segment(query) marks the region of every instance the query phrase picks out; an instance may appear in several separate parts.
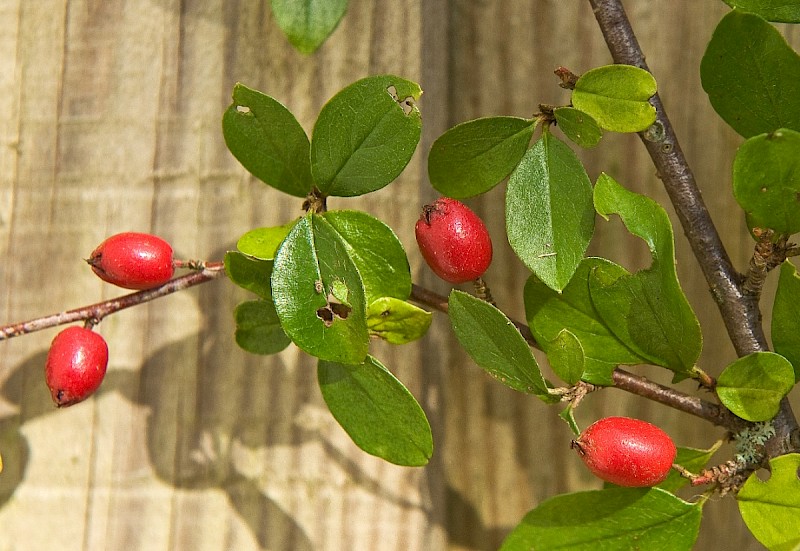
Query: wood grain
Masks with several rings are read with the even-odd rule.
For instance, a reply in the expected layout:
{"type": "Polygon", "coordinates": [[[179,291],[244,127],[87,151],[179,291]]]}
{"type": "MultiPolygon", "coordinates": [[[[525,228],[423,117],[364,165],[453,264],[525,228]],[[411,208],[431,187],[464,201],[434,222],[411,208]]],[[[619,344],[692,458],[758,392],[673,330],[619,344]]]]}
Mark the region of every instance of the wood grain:
{"type": "MultiPolygon", "coordinates": [[[[402,469],[361,453],[328,414],[316,386],[314,361],[292,348],[272,358],[253,357],[238,350],[233,341],[232,307],[247,296],[223,280],[108,318],[99,328],[112,349],[109,375],[96,399],[61,412],[53,409],[41,374],[52,330],[0,344],[0,443],[5,469],[0,477],[0,550],[230,550],[495,550],[509,529],[540,501],[562,492],[599,487],[569,449],[570,434],[553,409],[507,389],[485,376],[454,343],[447,319],[439,315],[423,342],[403,347],[376,344],[373,352],[407,384],[429,414],[436,443],[435,459],[424,469],[402,469]]],[[[246,229],[286,222],[300,213],[299,201],[277,194],[248,175],[226,150],[219,123],[237,80],[275,96],[294,112],[309,133],[320,107],[336,90],[365,75],[389,72],[422,82],[423,142],[406,172],[391,186],[366,198],[330,200],[330,208],[361,208],[389,223],[407,247],[415,280],[443,293],[448,289],[425,269],[415,248],[412,228],[421,204],[436,196],[427,181],[425,158],[432,141],[452,124],[491,114],[530,116],[540,103],[568,102],[551,71],[561,64],[579,73],[610,60],[586,2],[455,0],[445,2],[352,0],[342,24],[316,54],[306,58],[292,49],[277,28],[266,0],[0,0],[0,256],[0,314],[9,322],[91,303],[118,293],[92,276],[81,260],[108,234],[126,230],[151,231],[172,241],[180,257],[218,259],[246,229]]],[[[735,262],[744,267],[751,244],[729,189],[731,157],[740,140],[715,115],[699,85],[698,61],[725,6],[720,2],[630,0],[628,9],[676,129],[735,262]]],[[[602,415],[626,413],[661,424],[681,445],[708,446],[721,434],[702,423],[611,389],[588,398],[578,415],[584,425],[602,415]]],[[[516,318],[525,318],[520,298],[527,273],[503,239],[503,191],[502,186],[469,203],[483,214],[496,240],[496,259],[488,275],[496,300],[516,318]]],[[[580,153],[592,178],[605,169],[627,186],[664,202],[666,197],[637,138],[609,135],[598,149],[580,153]]],[[[678,229],[679,275],[706,333],[701,367],[717,374],[734,356],[702,278],[678,229]]],[[[760,549],[741,523],[732,501],[708,504],[699,549],[760,549]]],[[[591,250],[635,269],[649,262],[645,246],[624,236],[618,223],[601,223],[591,250]]],[[[782,26],[794,45],[800,44],[799,34],[782,26]]],[[[642,372],[666,382],[666,375],[645,368],[642,372]]]]}

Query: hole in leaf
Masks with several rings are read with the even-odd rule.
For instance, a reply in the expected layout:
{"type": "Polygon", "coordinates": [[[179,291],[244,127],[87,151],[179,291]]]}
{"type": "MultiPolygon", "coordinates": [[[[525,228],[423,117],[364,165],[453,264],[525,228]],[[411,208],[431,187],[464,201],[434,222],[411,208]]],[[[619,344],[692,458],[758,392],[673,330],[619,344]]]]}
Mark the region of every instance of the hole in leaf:
{"type": "Polygon", "coordinates": [[[414,108],[415,102],[412,96],[409,96],[401,100],[398,95],[396,87],[394,85],[390,85],[387,89],[387,91],[394,101],[399,104],[403,111],[406,116],[410,115],[414,108]]]}
{"type": "Polygon", "coordinates": [[[771,477],[771,472],[767,469],[763,468],[759,468],[759,469],[755,471],[756,476],[763,482],[767,482],[771,477]]]}
{"type": "Polygon", "coordinates": [[[342,319],[347,319],[352,308],[344,304],[332,302],[329,307],[333,314],[335,316],[342,319]]]}
{"type": "Polygon", "coordinates": [[[250,108],[246,106],[238,105],[236,107],[236,111],[239,113],[246,114],[250,114],[251,112],[250,108]]]}
{"type": "Polygon", "coordinates": [[[327,306],[317,309],[316,314],[319,319],[321,319],[326,327],[330,327],[332,324],[334,319],[334,315],[332,311],[329,306],[327,306]]]}

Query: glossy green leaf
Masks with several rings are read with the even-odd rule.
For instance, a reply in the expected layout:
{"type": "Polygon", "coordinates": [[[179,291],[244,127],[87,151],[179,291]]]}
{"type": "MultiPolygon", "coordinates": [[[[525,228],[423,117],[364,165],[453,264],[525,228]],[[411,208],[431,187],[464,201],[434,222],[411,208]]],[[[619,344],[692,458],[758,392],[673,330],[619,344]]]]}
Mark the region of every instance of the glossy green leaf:
{"type": "Polygon", "coordinates": [[[281,226],[258,228],[249,231],[240,237],[237,243],[237,249],[244,254],[262,260],[273,260],[280,245],[298,221],[294,220],[289,223],[281,226]]]}
{"type": "Polygon", "coordinates": [[[260,300],[244,302],[238,305],[234,312],[236,326],[235,339],[238,345],[246,351],[255,354],[275,354],[285,349],[292,342],[282,329],[274,306],[271,301],[260,300]]]}
{"type": "Polygon", "coordinates": [[[392,297],[404,300],[409,297],[411,290],[411,282],[410,269],[404,248],[392,229],[379,220],[361,211],[342,210],[326,212],[323,216],[344,240],[350,255],[361,275],[366,292],[367,304],[381,297],[392,297]]]}
{"type": "Polygon", "coordinates": [[[416,83],[391,75],[367,77],[349,85],[334,96],[323,108],[314,127],[311,144],[311,157],[312,173],[317,186],[324,195],[353,196],[362,195],[384,187],[399,175],[411,159],[421,135],[421,116],[416,104],[422,92],[416,83]]]}
{"type": "Polygon", "coordinates": [[[233,91],[233,102],[224,113],[222,122],[224,139],[229,150],[250,173],[270,186],[293,196],[305,197],[313,187],[309,156],[309,139],[295,117],[287,108],[271,97],[237,83],[233,91]]]}
{"type": "Polygon", "coordinates": [[[224,258],[224,264],[227,276],[236,285],[254,293],[264,300],[272,301],[272,294],[270,281],[273,265],[272,261],[256,259],[234,251],[228,251],[224,258]]]}
{"type": "Polygon", "coordinates": [[[428,173],[432,186],[444,195],[460,199],[474,196],[488,191],[511,173],[523,157],[530,141],[535,127],[535,120],[504,116],[477,119],[462,123],[452,128],[436,139],[432,146],[428,159],[428,173]]]}
{"type": "Polygon", "coordinates": [[[570,282],[560,294],[552,290],[534,276],[530,277],[525,286],[524,299],[527,321],[536,340],[546,353],[550,353],[549,346],[565,328],[580,341],[584,356],[584,369],[583,380],[598,385],[613,385],[611,374],[617,365],[634,365],[648,362],[628,348],[618,339],[593,306],[589,292],[589,276],[595,270],[605,273],[610,277],[617,277],[629,273],[623,268],[605,259],[589,257],[583,260],[570,282]]]}
{"type": "Polygon", "coordinates": [[[310,213],[298,221],[282,244],[275,258],[271,282],[275,306],[283,328],[297,346],[308,353],[321,359],[350,364],[360,364],[367,355],[369,338],[366,322],[366,303],[363,284],[357,268],[350,256],[345,243],[336,231],[323,217],[310,213]]]}
{"type": "Polygon", "coordinates": [[[370,334],[383,339],[392,344],[404,344],[418,339],[425,335],[432,321],[432,314],[408,302],[391,297],[381,297],[370,303],[367,309],[367,324],[370,334]]]}
{"type": "Polygon", "coordinates": [[[800,278],[794,265],[786,260],[781,266],[779,279],[773,307],[771,325],[772,340],[775,352],[786,358],[793,366],[795,374],[795,382],[800,381],[800,317],[798,313],[798,305],[800,305],[800,278]]]}
{"type": "Polygon", "coordinates": [[[580,161],[572,150],[562,142],[546,132],[528,151],[510,177],[506,197],[506,225],[509,242],[517,255],[536,276],[553,289],[560,290],[566,286],[583,256],[593,233],[595,216],[592,204],[592,188],[591,183],[580,161]]]}
{"type": "Polygon", "coordinates": [[[559,127],[566,137],[581,147],[586,148],[593,148],[599,143],[602,137],[602,130],[595,119],[587,113],[571,107],[560,107],[553,111],[556,120],[559,127]]]}
{"type": "Polygon", "coordinates": [[[668,216],[662,207],[647,197],[628,191],[606,174],[601,174],[595,186],[595,208],[604,218],[613,213],[618,214],[629,231],[645,241],[652,255],[652,266],[631,275],[618,275],[593,271],[590,280],[590,294],[594,307],[605,323],[626,346],[655,365],[663,366],[675,372],[678,379],[687,376],[694,366],[703,345],[699,323],[683,293],[677,278],[672,228],[668,216]]]}
{"type": "Polygon", "coordinates": [[[555,374],[559,376],[566,384],[573,385],[580,381],[585,369],[585,354],[580,342],[576,336],[567,329],[562,329],[555,339],[547,344],[547,357],[551,367],[555,374]]]}
{"type": "Polygon", "coordinates": [[[370,355],[359,365],[349,365],[321,360],[318,365],[318,380],[323,397],[335,419],[362,450],[395,464],[409,466],[421,466],[427,464],[432,455],[433,447],[432,433],[425,413],[405,386],[377,360],[370,355]]]}
{"type": "Polygon", "coordinates": [[[633,66],[617,64],[595,68],[585,73],[577,80],[572,95],[572,103],[575,108],[586,113],[595,119],[600,127],[615,132],[637,132],[645,130],[655,121],[656,115],[654,107],[648,101],[657,91],[656,81],[648,71],[633,66]]]}
{"type": "Polygon", "coordinates": [[[518,391],[534,394],[546,402],[555,402],[559,400],[548,392],[549,386],[542,376],[541,372],[528,344],[514,325],[500,310],[488,303],[461,291],[453,290],[449,298],[449,315],[452,327],[460,343],[477,365],[504,384],[518,391]]]}
{"type": "Polygon", "coordinates": [[[529,513],[504,541],[500,551],[549,551],[559,550],[582,551],[653,550],[668,551],[690,551],[698,535],[702,514],[702,505],[688,503],[663,490],[654,488],[609,488],[601,490],[566,494],[547,499],[529,513]]]}
{"type": "Polygon", "coordinates": [[[800,480],[797,473],[800,468],[800,454],[794,453],[770,459],[771,477],[766,481],[759,480],[758,473],[752,473],[737,496],[740,512],[747,527],[758,540],[771,551],[795,551],[800,545],[800,480]]]}
{"type": "Polygon", "coordinates": [[[715,110],[736,132],[745,137],[771,132],[779,128],[789,128],[800,132],[800,57],[789,45],[777,29],[759,16],[737,10],[733,10],[720,21],[708,45],[701,63],[701,82],[715,110]]]}
{"type": "Polygon", "coordinates": [[[795,377],[793,366],[782,356],[771,352],[754,352],[738,359],[726,367],[717,380],[716,392],[721,402],[736,415],[750,421],[766,421],[775,416],[779,409],[781,399],[794,387],[795,377]]]}
{"type": "Polygon", "coordinates": [[[295,48],[303,54],[310,54],[317,50],[320,46],[336,28],[346,11],[349,0],[271,0],[272,11],[278,25],[295,48]]]}
{"type": "MultiPolygon", "coordinates": [[[[722,445],[723,441],[719,440],[712,447],[706,450],[702,449],[678,447],[676,457],[674,463],[680,465],[692,473],[698,473],[707,467],[712,457],[722,445]]],[[[673,493],[691,482],[676,470],[672,469],[666,479],[655,487],[657,487],[673,493]]]]}
{"type": "Polygon", "coordinates": [[[730,6],[746,12],[756,14],[769,21],[788,23],[800,23],[800,1],[796,0],[723,0],[730,6]]]}
{"type": "Polygon", "coordinates": [[[750,138],[739,147],[734,161],[733,176],[733,190],[737,201],[750,217],[751,222],[759,227],[772,229],[779,233],[792,234],[800,231],[800,132],[784,129],[780,129],[768,134],[764,134],[750,138]]]}

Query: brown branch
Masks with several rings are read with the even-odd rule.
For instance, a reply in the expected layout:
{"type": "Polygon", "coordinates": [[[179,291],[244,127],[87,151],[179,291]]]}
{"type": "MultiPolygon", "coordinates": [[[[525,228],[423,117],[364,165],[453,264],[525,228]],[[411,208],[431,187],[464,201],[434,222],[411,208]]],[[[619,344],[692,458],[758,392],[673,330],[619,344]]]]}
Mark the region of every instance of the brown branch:
{"type": "Polygon", "coordinates": [[[91,321],[95,324],[105,317],[120,310],[134,306],[168,295],[217,278],[225,275],[224,267],[222,262],[207,262],[198,264],[202,269],[174,279],[156,288],[133,293],[91,305],[59,313],[44,316],[23,322],[0,326],[0,341],[49,328],[81,321],[91,321]]]}
{"type": "MultiPolygon", "coordinates": [[[[654,382],[619,368],[615,368],[612,375],[615,384],[614,387],[668,406],[680,411],[705,419],[715,425],[724,427],[734,431],[743,427],[746,423],[723,407],[654,382]]],[[[448,298],[415,284],[412,287],[411,300],[444,313],[448,312],[448,298]]],[[[541,349],[532,334],[528,326],[515,320],[511,320],[528,343],[534,348],[541,349]]]]}
{"type": "MultiPolygon", "coordinates": [[[[739,356],[768,349],[762,326],[757,296],[748,295],[742,287],[744,278],[734,269],[701,196],[693,174],[683,154],[659,96],[655,94],[650,100],[656,111],[655,132],[646,131],[639,134],[655,166],[675,209],[686,236],[715,298],[730,338],[739,356]]],[[[613,59],[616,63],[633,65],[649,71],[643,54],[620,0],[589,0],[595,16],[613,59]]],[[[773,456],[797,450],[795,445],[800,431],[788,400],[783,398],[779,413],[773,421],[777,435],[768,442],[768,455],[773,456]]]]}

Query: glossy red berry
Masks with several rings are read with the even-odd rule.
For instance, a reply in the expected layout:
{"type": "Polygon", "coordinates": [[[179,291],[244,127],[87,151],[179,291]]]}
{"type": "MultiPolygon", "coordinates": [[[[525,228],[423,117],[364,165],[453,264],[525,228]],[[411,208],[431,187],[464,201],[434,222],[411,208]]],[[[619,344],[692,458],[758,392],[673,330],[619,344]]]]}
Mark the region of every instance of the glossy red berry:
{"type": "Polygon", "coordinates": [[[103,337],[90,329],[82,327],[69,327],[58,334],[53,340],[47,357],[45,371],[46,379],[53,401],[60,407],[69,406],[84,400],[93,394],[100,385],[105,375],[108,361],[108,347],[103,337]]]}
{"type": "Polygon", "coordinates": [[[644,487],[656,485],[664,480],[669,473],[677,452],[675,445],[669,436],[661,429],[644,421],[623,417],[609,417],[600,420],[588,427],[572,444],[590,471],[603,480],[622,486],[631,487],[644,487]]]}
{"type": "Polygon", "coordinates": [[[165,240],[151,234],[126,232],[108,238],[96,248],[87,261],[98,276],[105,281],[127,289],[141,290],[153,288],[163,284],[170,280],[174,273],[173,249],[165,240]]]}
{"type": "Polygon", "coordinates": [[[482,276],[492,261],[492,246],[491,239],[484,223],[474,212],[461,202],[448,198],[440,198],[432,204],[424,207],[421,215],[415,226],[415,234],[422,256],[436,275],[446,281],[456,284],[474,280],[482,276]]]}

